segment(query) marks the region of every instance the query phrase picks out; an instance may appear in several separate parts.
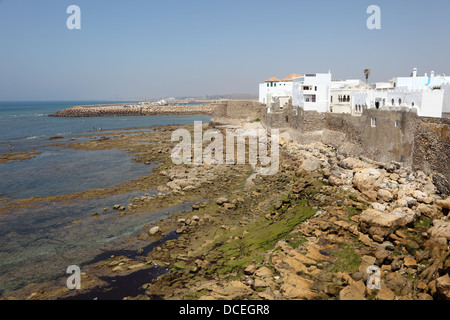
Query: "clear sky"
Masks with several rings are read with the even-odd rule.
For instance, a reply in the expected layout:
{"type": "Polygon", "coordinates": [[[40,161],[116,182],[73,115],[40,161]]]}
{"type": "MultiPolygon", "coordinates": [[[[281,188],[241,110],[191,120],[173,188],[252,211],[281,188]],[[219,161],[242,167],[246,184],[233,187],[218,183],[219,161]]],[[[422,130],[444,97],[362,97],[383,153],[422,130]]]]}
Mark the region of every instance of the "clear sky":
{"type": "Polygon", "coordinates": [[[0,100],[71,100],[94,99],[140,99],[177,96],[197,96],[234,93],[257,93],[259,83],[273,76],[283,78],[292,73],[316,73],[332,71],[333,78],[364,78],[363,69],[371,68],[370,82],[386,81],[396,76],[409,76],[413,68],[417,66],[420,76],[433,70],[438,74],[450,74],[450,0],[425,1],[421,0],[269,0],[129,0],[0,0],[0,100]],[[381,30],[369,30],[366,26],[368,5],[377,4],[381,9],[381,30]],[[81,9],[81,30],[69,30],[66,25],[68,5],[77,4],[81,9]]]}

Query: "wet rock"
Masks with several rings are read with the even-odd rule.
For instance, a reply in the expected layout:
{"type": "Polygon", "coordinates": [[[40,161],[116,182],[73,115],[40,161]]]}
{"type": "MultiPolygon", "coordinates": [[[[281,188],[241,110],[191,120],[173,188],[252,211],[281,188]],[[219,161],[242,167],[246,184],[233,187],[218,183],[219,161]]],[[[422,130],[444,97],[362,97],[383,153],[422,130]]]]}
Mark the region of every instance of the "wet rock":
{"type": "Polygon", "coordinates": [[[152,235],[154,235],[160,232],[161,232],[161,228],[158,226],[154,226],[156,227],[153,227],[149,230],[149,234],[152,235]]]}

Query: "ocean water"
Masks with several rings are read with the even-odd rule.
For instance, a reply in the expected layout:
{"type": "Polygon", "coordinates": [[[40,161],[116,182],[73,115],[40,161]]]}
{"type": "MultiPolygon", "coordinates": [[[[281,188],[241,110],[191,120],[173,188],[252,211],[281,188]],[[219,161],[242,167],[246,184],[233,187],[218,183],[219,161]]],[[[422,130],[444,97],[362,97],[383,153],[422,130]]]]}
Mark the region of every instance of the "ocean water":
{"type": "MultiPolygon", "coordinates": [[[[37,151],[41,153],[34,158],[17,162],[0,164],[0,198],[21,199],[40,196],[60,195],[95,188],[107,187],[148,174],[157,164],[147,166],[133,161],[125,151],[115,150],[85,151],[49,146],[55,142],[48,140],[54,136],[64,136],[58,143],[68,141],[73,137],[77,137],[91,133],[101,128],[103,133],[110,130],[178,124],[188,124],[197,121],[209,122],[210,118],[202,115],[176,116],[107,117],[85,118],[54,118],[47,115],[75,105],[114,103],[120,102],[90,101],[51,101],[49,102],[0,102],[0,153],[37,151]]],[[[38,208],[19,209],[0,215],[0,296],[11,290],[19,289],[31,283],[51,280],[62,276],[69,265],[81,265],[93,259],[102,252],[104,246],[116,242],[165,216],[162,212],[150,212],[137,215],[122,217],[116,212],[102,213],[103,208],[112,206],[117,203],[126,205],[131,197],[140,196],[140,192],[111,196],[112,197],[72,201],[61,203],[44,203],[38,208]],[[93,211],[101,213],[97,216],[92,216],[93,211]],[[79,220],[83,223],[73,223],[79,220]]],[[[176,207],[166,211],[186,210],[190,205],[176,207]]]]}

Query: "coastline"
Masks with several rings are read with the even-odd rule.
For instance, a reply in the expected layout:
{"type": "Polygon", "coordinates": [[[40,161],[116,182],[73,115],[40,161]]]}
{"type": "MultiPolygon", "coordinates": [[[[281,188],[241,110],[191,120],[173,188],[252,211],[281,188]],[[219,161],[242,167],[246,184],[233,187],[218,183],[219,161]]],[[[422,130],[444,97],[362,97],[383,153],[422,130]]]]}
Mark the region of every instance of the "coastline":
{"type": "Polygon", "coordinates": [[[12,299],[86,299],[95,296],[101,298],[114,290],[114,299],[247,299],[251,300],[294,299],[414,299],[423,300],[443,297],[441,273],[448,267],[448,248],[442,245],[442,226],[447,225],[448,201],[436,194],[431,180],[422,173],[387,164],[367,162],[363,159],[347,158],[329,146],[318,143],[303,145],[287,136],[281,138],[280,173],[269,177],[253,177],[251,167],[234,165],[200,166],[173,165],[170,160],[170,133],[179,126],[158,127],[153,138],[149,135],[144,138],[155,143],[138,147],[139,135],[126,135],[76,144],[67,147],[86,149],[111,148],[130,148],[135,161],[144,162],[156,161],[162,163],[151,175],[125,184],[129,188],[146,190],[151,186],[162,193],[152,197],[144,196],[131,200],[120,215],[126,218],[143,211],[161,209],[171,205],[192,202],[192,210],[176,212],[152,225],[143,226],[139,234],[131,236],[127,241],[133,248],[140,247],[133,256],[114,255],[82,268],[82,291],[69,291],[65,286],[65,277],[51,283],[31,285],[6,297],[12,299]],[[365,269],[375,263],[382,268],[383,290],[369,290],[364,285],[368,276],[365,269]],[[107,280],[127,279],[132,276],[141,280],[131,295],[120,296],[120,287],[114,289],[107,280]],[[401,218],[394,226],[390,222],[373,220],[382,211],[389,218],[392,211],[401,218]],[[168,270],[150,279],[141,275],[154,268],[164,268],[168,270]],[[390,182],[374,193],[371,187],[383,180],[390,182]],[[387,185],[397,185],[397,191],[384,192],[387,185]],[[360,180],[348,179],[349,173],[360,174],[360,180]],[[365,173],[369,171],[378,175],[375,180],[365,173]],[[150,245],[151,250],[142,250],[150,245]]]}

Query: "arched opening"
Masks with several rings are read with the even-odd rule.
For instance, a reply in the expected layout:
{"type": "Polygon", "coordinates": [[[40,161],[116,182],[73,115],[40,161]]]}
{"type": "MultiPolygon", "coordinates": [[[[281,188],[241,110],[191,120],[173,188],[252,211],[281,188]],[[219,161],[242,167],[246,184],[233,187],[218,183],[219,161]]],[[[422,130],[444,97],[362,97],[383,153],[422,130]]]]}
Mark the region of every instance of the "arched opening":
{"type": "Polygon", "coordinates": [[[380,105],[379,101],[378,101],[374,103],[376,104],[375,105],[376,109],[379,109],[380,105]]]}
{"type": "Polygon", "coordinates": [[[395,105],[395,101],[393,98],[391,101],[391,105],[394,106],[395,105]]]}
{"type": "Polygon", "coordinates": [[[399,105],[403,104],[402,103],[402,100],[400,98],[398,101],[399,105]]]}

